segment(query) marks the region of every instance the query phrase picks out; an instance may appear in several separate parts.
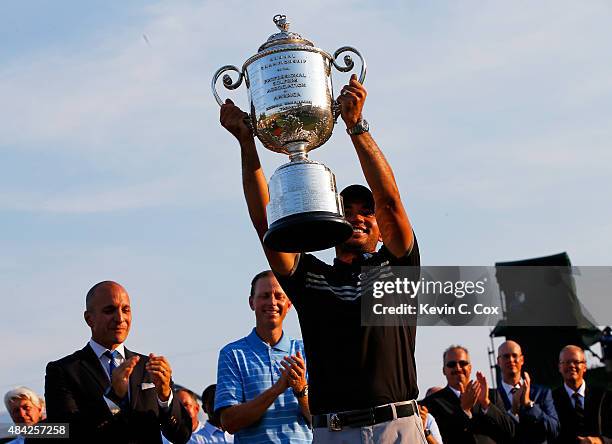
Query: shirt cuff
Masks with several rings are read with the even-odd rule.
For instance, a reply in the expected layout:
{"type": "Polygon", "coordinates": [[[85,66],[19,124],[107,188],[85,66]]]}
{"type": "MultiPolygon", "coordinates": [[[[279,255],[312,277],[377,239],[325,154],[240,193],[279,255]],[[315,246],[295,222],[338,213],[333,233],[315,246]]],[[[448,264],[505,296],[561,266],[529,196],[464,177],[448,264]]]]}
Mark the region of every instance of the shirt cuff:
{"type": "Polygon", "coordinates": [[[113,415],[119,412],[120,411],[120,407],[114,402],[110,399],[105,396],[103,396],[103,398],[107,405],[110,411],[113,415]]]}
{"type": "Polygon", "coordinates": [[[166,411],[168,410],[173,399],[173,394],[171,390],[170,395],[167,401],[161,401],[158,396],[157,399],[157,401],[160,408],[164,409],[166,411]]]}
{"type": "Polygon", "coordinates": [[[109,409],[113,415],[119,412],[123,408],[129,406],[129,399],[127,395],[122,400],[117,396],[112,389],[112,386],[109,386],[104,393],[103,397],[109,409]]]}

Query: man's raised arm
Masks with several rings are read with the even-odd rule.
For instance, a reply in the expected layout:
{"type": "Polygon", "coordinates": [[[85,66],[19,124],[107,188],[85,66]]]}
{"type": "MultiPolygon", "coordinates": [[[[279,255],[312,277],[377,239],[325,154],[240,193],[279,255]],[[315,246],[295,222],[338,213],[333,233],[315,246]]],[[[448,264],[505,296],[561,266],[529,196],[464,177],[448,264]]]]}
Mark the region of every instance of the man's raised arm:
{"type": "MultiPolygon", "coordinates": [[[[411,250],[414,242],[412,227],[402,203],[397,185],[391,168],[380,149],[368,131],[363,133],[350,136],[358,156],[366,180],[374,196],[376,219],[381,231],[384,245],[395,257],[402,257],[411,250]]],[[[366,91],[354,74],[348,84],[343,88],[339,100],[341,107],[341,115],[349,130],[353,128],[362,120],[362,111],[366,96],[366,91]]]]}
{"type": "Polygon", "coordinates": [[[280,275],[289,275],[293,271],[298,255],[294,253],[283,253],[270,250],[263,245],[263,237],[268,228],[266,209],[269,199],[267,183],[257,152],[253,135],[244,119],[249,116],[235,105],[229,98],[225,104],[221,106],[220,119],[222,126],[235,136],[241,147],[242,181],[244,194],[251,220],[259,238],[271,268],[280,275]]]}

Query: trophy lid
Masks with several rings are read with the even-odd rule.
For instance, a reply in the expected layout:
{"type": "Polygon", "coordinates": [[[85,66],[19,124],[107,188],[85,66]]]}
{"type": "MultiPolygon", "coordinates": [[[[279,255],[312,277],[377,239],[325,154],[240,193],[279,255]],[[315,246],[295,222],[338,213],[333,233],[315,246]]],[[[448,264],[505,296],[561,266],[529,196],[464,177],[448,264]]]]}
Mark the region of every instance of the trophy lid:
{"type": "Polygon", "coordinates": [[[271,35],[265,43],[259,47],[258,52],[262,51],[278,45],[295,44],[301,45],[314,46],[312,42],[293,32],[289,32],[290,23],[285,15],[278,14],[274,16],[273,20],[277,27],[281,32],[271,35]]]}

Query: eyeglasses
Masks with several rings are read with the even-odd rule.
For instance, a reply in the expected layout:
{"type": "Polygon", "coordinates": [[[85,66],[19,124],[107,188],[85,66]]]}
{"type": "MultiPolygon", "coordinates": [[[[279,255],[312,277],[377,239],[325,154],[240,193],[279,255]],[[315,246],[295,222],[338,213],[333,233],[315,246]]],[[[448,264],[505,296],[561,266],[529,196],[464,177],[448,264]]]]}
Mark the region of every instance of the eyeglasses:
{"type": "Polygon", "coordinates": [[[560,364],[565,365],[571,366],[572,365],[577,367],[583,364],[586,364],[586,361],[582,360],[563,360],[565,361],[560,361],[560,364]]]}
{"type": "Polygon", "coordinates": [[[470,364],[470,362],[465,360],[461,360],[457,361],[451,360],[453,361],[449,361],[444,365],[448,368],[455,368],[458,364],[460,368],[464,368],[470,364]]]}

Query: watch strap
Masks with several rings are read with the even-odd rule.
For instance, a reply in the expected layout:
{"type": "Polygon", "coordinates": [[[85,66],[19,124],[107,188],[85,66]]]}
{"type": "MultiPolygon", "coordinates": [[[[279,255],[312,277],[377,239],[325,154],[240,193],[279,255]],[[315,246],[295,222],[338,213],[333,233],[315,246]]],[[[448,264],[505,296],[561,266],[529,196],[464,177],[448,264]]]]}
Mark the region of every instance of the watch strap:
{"type": "Polygon", "coordinates": [[[308,395],[308,385],[305,385],[303,389],[298,392],[297,392],[294,390],[293,392],[297,399],[302,398],[308,395]]]}
{"type": "Polygon", "coordinates": [[[369,131],[369,123],[364,118],[360,118],[360,119],[356,124],[356,125],[351,128],[347,128],[346,132],[350,135],[359,135],[369,131]]]}

